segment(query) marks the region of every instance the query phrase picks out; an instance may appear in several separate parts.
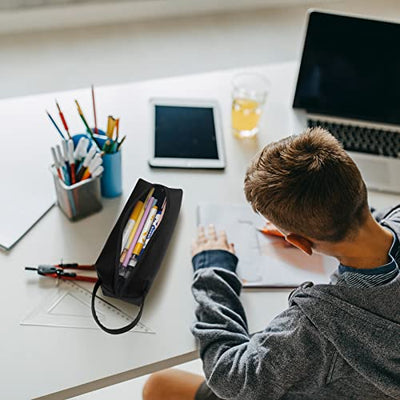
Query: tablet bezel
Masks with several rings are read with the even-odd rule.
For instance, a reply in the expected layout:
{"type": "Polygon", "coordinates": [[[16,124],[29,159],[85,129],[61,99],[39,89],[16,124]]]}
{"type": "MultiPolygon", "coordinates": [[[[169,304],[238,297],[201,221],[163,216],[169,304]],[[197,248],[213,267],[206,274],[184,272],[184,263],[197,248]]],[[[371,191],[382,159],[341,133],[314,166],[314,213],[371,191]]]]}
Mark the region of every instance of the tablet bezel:
{"type": "Polygon", "coordinates": [[[152,167],[175,168],[225,169],[225,158],[223,141],[222,124],[218,102],[214,100],[194,99],[170,98],[150,98],[151,114],[151,127],[152,131],[150,136],[151,140],[150,146],[151,152],[149,160],[149,165],[152,167]],[[197,107],[212,108],[213,112],[215,131],[218,159],[179,158],[155,157],[155,126],[156,122],[155,117],[155,106],[197,107]]]}

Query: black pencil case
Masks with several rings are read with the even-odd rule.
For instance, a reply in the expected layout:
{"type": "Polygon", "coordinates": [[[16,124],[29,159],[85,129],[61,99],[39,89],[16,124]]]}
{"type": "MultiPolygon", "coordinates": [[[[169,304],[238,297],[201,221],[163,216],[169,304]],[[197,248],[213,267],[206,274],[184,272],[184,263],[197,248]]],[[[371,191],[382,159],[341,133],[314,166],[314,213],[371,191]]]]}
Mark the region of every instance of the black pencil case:
{"type": "Polygon", "coordinates": [[[118,334],[126,332],[133,328],[140,320],[142,313],[145,299],[156,275],[159,270],[177,221],[183,194],[182,189],[170,188],[160,184],[152,184],[140,178],[134,188],[107,240],[95,264],[98,278],[92,293],[92,314],[97,324],[105,331],[111,334],[118,334]],[[155,189],[153,196],[157,199],[159,204],[166,199],[164,216],[149,241],[134,268],[128,268],[121,275],[122,266],[120,262],[123,232],[134,208],[138,201],[143,201],[151,188],[155,189]],[[100,286],[104,295],[120,299],[140,307],[139,312],[132,322],[121,328],[113,329],[105,326],[100,322],[95,309],[95,297],[100,286]]]}

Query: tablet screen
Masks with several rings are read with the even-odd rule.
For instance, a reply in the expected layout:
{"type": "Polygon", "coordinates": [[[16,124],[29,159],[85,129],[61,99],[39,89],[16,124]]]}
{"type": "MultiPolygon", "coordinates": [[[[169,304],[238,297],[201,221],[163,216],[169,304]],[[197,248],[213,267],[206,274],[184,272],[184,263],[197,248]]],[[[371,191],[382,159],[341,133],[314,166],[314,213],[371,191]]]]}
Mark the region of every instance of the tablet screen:
{"type": "Polygon", "coordinates": [[[213,108],[209,107],[171,106],[161,105],[155,105],[155,157],[168,158],[207,159],[218,159],[218,153],[213,108]]]}

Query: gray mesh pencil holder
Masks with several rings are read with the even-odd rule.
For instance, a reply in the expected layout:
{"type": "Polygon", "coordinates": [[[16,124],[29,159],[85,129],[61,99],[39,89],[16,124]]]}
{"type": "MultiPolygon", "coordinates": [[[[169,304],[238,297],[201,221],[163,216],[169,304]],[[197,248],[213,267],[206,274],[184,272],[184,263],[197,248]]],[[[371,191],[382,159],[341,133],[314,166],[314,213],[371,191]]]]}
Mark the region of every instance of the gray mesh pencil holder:
{"type": "Polygon", "coordinates": [[[58,178],[57,172],[54,166],[52,166],[51,171],[54,181],[58,206],[71,221],[76,221],[99,211],[102,209],[102,203],[100,181],[100,176],[84,180],[70,186],[68,186],[58,178]]]}

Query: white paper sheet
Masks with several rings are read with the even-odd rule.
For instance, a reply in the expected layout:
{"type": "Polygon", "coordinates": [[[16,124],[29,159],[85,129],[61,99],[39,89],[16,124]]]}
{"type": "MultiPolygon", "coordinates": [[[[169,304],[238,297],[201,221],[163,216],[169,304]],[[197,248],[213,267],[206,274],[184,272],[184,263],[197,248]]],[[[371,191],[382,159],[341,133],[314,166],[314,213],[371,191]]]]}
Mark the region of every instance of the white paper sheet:
{"type": "Polygon", "coordinates": [[[279,237],[267,236],[256,230],[263,227],[265,220],[260,216],[254,213],[249,205],[200,204],[198,208],[197,222],[205,226],[211,223],[215,225],[217,232],[224,229],[227,233],[229,242],[233,242],[239,261],[237,272],[243,283],[244,287],[296,287],[307,280],[316,283],[329,283],[330,276],[337,267],[338,263],[334,258],[315,254],[308,256],[279,237]]]}
{"type": "Polygon", "coordinates": [[[55,201],[55,195],[53,180],[48,168],[51,162],[50,146],[58,142],[57,133],[47,118],[43,104],[39,104],[34,96],[21,99],[8,99],[0,101],[0,118],[2,122],[0,133],[0,141],[2,150],[0,160],[0,247],[9,250],[53,205],[55,201]]]}

